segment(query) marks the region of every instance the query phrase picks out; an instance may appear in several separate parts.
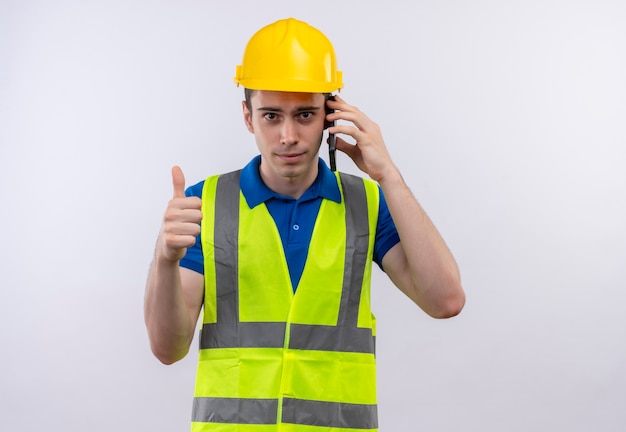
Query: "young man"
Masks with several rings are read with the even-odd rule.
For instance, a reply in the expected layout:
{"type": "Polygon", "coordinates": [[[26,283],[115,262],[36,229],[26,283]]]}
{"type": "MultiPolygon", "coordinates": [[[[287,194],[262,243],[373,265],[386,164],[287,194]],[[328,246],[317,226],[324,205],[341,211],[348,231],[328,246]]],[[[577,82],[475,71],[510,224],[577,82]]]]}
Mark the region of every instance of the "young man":
{"type": "Polygon", "coordinates": [[[328,94],[342,87],[341,72],[336,69],[334,51],[328,39],[316,29],[301,21],[286,19],[262,28],[249,42],[235,80],[246,88],[246,99],[242,104],[245,125],[255,138],[260,154],[241,171],[214,176],[186,190],[182,171],[177,166],[172,169],[174,196],[167,206],[146,288],[145,318],[153,353],[166,365],[177,361],[187,355],[201,309],[203,313],[198,370],[192,418],[193,431],[306,431],[377,430],[374,341],[376,322],[370,310],[370,281],[372,260],[378,264],[400,290],[431,316],[442,319],[460,313],[465,300],[455,259],[423,210],[413,196],[387,151],[378,125],[340,97],[329,98],[328,94]],[[327,125],[329,133],[353,137],[354,145],[336,136],[336,148],[349,156],[372,180],[332,172],[318,156],[324,130],[327,125]]]}

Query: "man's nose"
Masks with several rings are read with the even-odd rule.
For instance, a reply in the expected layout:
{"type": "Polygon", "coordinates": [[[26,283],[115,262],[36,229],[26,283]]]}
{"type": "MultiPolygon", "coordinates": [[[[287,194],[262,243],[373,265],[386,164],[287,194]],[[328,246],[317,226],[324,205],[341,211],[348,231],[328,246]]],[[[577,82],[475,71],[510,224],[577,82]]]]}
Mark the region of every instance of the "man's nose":
{"type": "Polygon", "coordinates": [[[282,123],[281,134],[281,144],[288,145],[294,144],[298,142],[297,126],[296,122],[292,118],[288,118],[282,123]]]}

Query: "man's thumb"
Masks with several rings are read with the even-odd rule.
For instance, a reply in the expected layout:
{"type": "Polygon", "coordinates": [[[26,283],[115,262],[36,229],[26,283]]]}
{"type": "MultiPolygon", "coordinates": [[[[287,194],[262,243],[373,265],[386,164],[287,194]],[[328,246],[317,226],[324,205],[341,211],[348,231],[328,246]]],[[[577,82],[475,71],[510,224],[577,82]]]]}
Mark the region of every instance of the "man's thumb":
{"type": "Polygon", "coordinates": [[[173,189],[173,198],[185,198],[185,180],[183,172],[179,166],[174,166],[171,171],[172,175],[173,189]]]}

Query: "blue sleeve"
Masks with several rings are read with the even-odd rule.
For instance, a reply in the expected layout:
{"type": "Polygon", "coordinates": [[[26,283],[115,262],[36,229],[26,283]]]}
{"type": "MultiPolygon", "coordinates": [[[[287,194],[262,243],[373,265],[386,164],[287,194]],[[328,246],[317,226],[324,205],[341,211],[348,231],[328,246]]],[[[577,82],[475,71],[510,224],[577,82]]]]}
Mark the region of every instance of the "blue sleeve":
{"type": "Polygon", "coordinates": [[[373,259],[380,268],[384,271],[382,264],[382,260],[387,252],[400,241],[400,240],[397,230],[389,212],[383,193],[379,185],[379,193],[380,197],[379,202],[379,212],[376,231],[373,259]]]}
{"type": "MultiPolygon", "coordinates": [[[[185,256],[180,260],[179,265],[182,267],[187,268],[201,274],[204,274],[204,263],[201,239],[201,235],[199,234],[196,239],[195,245],[187,249],[185,256]]],[[[204,180],[190,187],[185,192],[186,196],[196,196],[201,198],[204,184],[204,180]]]]}

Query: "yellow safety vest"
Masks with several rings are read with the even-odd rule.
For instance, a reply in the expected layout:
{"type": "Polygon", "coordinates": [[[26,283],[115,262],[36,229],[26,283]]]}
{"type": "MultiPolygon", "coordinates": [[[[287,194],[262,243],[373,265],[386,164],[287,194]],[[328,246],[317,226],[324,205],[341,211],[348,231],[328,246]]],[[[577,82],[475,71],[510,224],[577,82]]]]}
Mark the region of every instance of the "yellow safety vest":
{"type": "Polygon", "coordinates": [[[192,419],[192,432],[350,432],[377,431],[376,379],[374,347],[375,337],[375,320],[370,307],[370,279],[379,201],[377,185],[372,181],[341,173],[336,176],[342,195],[342,203],[323,199],[313,231],[307,258],[299,284],[294,295],[278,229],[264,204],[249,208],[239,186],[240,171],[206,179],[202,196],[202,246],[204,255],[205,279],[204,309],[192,419]]]}

